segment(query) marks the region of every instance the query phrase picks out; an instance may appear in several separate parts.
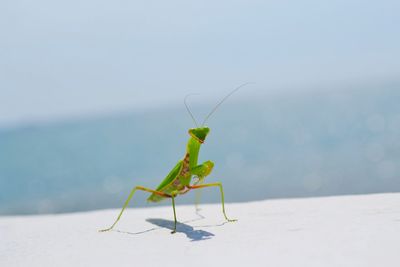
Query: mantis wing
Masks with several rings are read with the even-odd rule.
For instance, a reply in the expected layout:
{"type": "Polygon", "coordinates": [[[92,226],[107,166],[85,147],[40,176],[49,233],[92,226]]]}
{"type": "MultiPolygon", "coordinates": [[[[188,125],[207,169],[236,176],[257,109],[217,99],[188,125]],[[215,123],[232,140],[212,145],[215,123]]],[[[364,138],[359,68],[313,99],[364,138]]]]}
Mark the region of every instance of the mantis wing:
{"type": "MultiPolygon", "coordinates": [[[[159,185],[156,189],[156,191],[160,191],[162,192],[164,188],[174,180],[178,175],[181,170],[182,166],[182,160],[180,160],[176,165],[164,179],[159,185]]],[[[160,196],[153,193],[147,200],[153,202],[157,202],[163,199],[164,198],[160,196]]]]}

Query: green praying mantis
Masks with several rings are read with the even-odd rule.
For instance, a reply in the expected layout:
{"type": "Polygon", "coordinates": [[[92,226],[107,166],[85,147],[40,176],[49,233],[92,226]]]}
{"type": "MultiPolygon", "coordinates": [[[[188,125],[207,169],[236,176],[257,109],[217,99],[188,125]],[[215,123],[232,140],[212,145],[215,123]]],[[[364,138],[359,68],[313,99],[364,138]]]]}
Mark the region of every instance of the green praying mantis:
{"type": "Polygon", "coordinates": [[[221,197],[222,211],[225,218],[228,222],[233,222],[237,220],[233,219],[229,219],[226,214],[225,208],[224,193],[222,184],[219,182],[204,184],[202,183],[205,177],[209,175],[212,171],[214,166],[213,162],[209,160],[201,164],[198,164],[198,158],[200,149],[211,129],[205,126],[204,126],[206,122],[219,106],[234,93],[249,83],[241,85],[233,90],[222,99],[211,111],[205,118],[200,127],[198,125],[186,102],[186,97],[184,102],[188,112],[195,124],[197,128],[191,128],[188,132],[190,136],[189,140],[187,144],[186,151],[184,158],[178,162],[175,166],[164,179],[155,190],[141,186],[137,186],[132,189],[121,210],[115,222],[107,229],[100,230],[100,232],[105,232],[114,228],[137,190],[144,191],[152,194],[150,196],[147,200],[150,202],[159,202],[168,198],[172,200],[173,213],[174,217],[174,227],[171,233],[175,233],[177,224],[175,205],[175,198],[180,195],[185,194],[191,190],[209,187],[219,187],[221,197]]]}

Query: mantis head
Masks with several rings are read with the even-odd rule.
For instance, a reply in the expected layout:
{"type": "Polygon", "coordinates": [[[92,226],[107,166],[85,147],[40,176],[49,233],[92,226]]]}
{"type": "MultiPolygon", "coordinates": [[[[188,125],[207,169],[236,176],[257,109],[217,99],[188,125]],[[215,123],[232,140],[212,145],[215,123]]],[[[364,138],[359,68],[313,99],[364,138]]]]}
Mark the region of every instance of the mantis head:
{"type": "Polygon", "coordinates": [[[190,136],[197,140],[199,142],[203,144],[210,130],[208,127],[199,127],[197,128],[193,128],[188,131],[190,136]]]}

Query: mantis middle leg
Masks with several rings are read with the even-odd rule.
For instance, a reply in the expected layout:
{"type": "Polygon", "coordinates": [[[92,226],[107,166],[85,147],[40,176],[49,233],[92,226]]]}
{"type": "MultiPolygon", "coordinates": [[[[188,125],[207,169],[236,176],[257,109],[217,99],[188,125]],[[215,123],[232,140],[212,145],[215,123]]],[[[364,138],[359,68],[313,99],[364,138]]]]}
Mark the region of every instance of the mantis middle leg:
{"type": "Polygon", "coordinates": [[[213,183],[197,185],[188,186],[188,188],[193,189],[200,189],[206,187],[211,187],[218,186],[220,190],[222,206],[222,209],[225,219],[230,222],[237,221],[236,219],[229,219],[226,214],[225,210],[224,199],[224,194],[222,184],[219,182],[215,182],[217,183],[213,183]]]}
{"type": "Polygon", "coordinates": [[[111,230],[117,223],[120,219],[125,209],[128,205],[135,192],[138,190],[144,191],[152,193],[168,198],[172,198],[173,207],[175,223],[175,230],[176,228],[176,217],[175,208],[174,197],[168,194],[158,191],[147,188],[141,186],[137,186],[133,188],[125,202],[115,222],[109,228],[101,230],[98,231],[103,232],[105,232],[111,230]]]}
{"type": "Polygon", "coordinates": [[[176,233],[176,229],[177,221],[176,217],[175,204],[175,197],[173,194],[171,197],[172,201],[174,216],[174,228],[171,233],[172,234],[176,233]]]}

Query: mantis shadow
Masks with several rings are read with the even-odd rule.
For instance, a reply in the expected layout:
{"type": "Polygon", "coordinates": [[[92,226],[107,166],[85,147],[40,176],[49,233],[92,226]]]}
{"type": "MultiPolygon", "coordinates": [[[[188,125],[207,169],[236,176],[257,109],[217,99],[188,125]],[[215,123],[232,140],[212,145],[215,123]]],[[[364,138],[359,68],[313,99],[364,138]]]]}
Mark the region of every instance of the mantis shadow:
{"type": "MultiPolygon", "coordinates": [[[[203,220],[205,217],[200,213],[198,208],[196,211],[197,218],[190,220],[185,221],[181,223],[177,221],[177,227],[176,231],[183,233],[192,241],[199,241],[204,240],[211,239],[214,234],[206,231],[200,230],[196,230],[191,226],[185,223],[189,223],[203,220]]],[[[169,220],[154,218],[150,218],[145,220],[157,226],[149,229],[138,232],[133,232],[135,233],[125,231],[117,230],[113,230],[120,233],[133,235],[137,235],[161,229],[162,228],[166,228],[172,230],[174,226],[174,222],[169,220]]],[[[222,226],[227,222],[223,222],[223,223],[215,225],[206,225],[194,226],[197,227],[211,227],[222,226]]]]}
{"type": "MultiPolygon", "coordinates": [[[[202,230],[196,230],[191,226],[184,223],[177,222],[176,232],[179,233],[184,233],[192,242],[195,241],[200,241],[209,239],[216,235],[213,234],[213,233],[202,230]]],[[[174,221],[156,218],[148,218],[150,219],[146,219],[146,221],[160,227],[165,228],[172,230],[174,229],[174,221]]]]}

